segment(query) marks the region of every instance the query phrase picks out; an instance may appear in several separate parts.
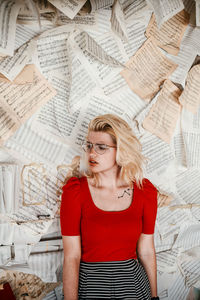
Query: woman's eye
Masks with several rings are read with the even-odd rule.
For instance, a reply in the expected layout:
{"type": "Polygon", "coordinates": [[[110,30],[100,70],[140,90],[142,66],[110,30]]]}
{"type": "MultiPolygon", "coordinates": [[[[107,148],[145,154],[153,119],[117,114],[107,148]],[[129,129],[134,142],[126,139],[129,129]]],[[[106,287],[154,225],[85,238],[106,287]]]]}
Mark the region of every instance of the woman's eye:
{"type": "Polygon", "coordinates": [[[90,147],[93,146],[89,143],[87,143],[86,146],[88,150],[92,148],[90,147]]]}
{"type": "Polygon", "coordinates": [[[105,150],[107,148],[105,144],[104,146],[102,143],[102,145],[98,145],[98,148],[101,150],[105,150]]]}

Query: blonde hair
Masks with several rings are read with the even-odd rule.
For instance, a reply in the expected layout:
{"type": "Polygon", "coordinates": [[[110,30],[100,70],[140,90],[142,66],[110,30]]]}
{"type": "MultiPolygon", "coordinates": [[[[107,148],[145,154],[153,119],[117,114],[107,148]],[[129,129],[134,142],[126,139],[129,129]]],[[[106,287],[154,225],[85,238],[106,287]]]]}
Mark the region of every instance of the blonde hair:
{"type": "MultiPolygon", "coordinates": [[[[138,186],[142,186],[143,174],[143,164],[145,159],[141,152],[142,148],[141,144],[134,134],[131,128],[126,121],[118,116],[111,114],[106,114],[98,116],[91,120],[88,126],[88,135],[90,131],[99,132],[103,132],[108,133],[111,137],[114,143],[117,147],[116,157],[116,161],[120,169],[120,178],[128,184],[130,185],[134,181],[138,186]]],[[[88,171],[81,171],[80,164],[80,156],[76,156],[72,161],[65,182],[72,176],[79,177],[86,176],[90,178],[93,178],[96,186],[99,184],[97,175],[88,171]]]]}

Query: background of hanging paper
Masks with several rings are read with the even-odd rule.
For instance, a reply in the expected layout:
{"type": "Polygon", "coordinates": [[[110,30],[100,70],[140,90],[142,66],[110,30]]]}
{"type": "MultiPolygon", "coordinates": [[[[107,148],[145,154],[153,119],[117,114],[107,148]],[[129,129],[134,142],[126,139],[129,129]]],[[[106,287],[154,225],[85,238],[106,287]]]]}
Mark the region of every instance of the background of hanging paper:
{"type": "Polygon", "coordinates": [[[120,0],[116,1],[108,0],[73,1],[67,0],[36,1],[0,0],[0,185],[0,265],[2,275],[9,271],[18,271],[37,275],[45,282],[58,282],[63,256],[59,219],[60,191],[69,164],[74,156],[81,153],[80,143],[84,138],[89,120],[99,114],[114,113],[127,120],[143,145],[143,153],[149,160],[144,174],[157,188],[159,192],[155,239],[158,269],[158,291],[161,299],[190,299],[194,289],[200,287],[200,112],[200,11],[200,1],[174,0],[167,1],[157,0],[120,0]]]}

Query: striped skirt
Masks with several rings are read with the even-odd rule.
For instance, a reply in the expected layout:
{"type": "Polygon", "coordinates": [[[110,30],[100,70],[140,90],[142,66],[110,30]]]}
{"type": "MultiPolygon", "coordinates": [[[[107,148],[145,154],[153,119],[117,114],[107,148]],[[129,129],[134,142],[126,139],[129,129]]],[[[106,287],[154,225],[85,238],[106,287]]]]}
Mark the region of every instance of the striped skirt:
{"type": "Polygon", "coordinates": [[[151,295],[149,281],[146,273],[144,269],[138,260],[132,259],[127,260],[120,261],[98,262],[80,262],[79,281],[79,300],[88,299],[128,299],[147,300],[151,299],[151,295]]]}

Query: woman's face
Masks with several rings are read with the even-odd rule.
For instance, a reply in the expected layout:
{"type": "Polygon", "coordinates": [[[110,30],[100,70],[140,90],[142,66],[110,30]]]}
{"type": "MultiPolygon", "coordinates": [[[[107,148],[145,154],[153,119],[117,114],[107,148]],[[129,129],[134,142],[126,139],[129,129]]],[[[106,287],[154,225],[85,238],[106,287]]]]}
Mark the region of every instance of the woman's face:
{"type": "Polygon", "coordinates": [[[105,172],[112,169],[117,167],[116,158],[116,150],[117,152],[116,146],[113,142],[113,141],[111,137],[108,133],[102,132],[97,132],[91,131],[91,133],[90,131],[86,140],[88,143],[88,151],[86,151],[86,155],[89,168],[93,173],[105,172]],[[113,147],[107,147],[104,145],[111,146],[113,147]],[[99,153],[104,152],[103,155],[99,153]],[[89,144],[92,143],[93,145],[89,144]],[[95,150],[96,147],[96,152],[95,150]]]}

